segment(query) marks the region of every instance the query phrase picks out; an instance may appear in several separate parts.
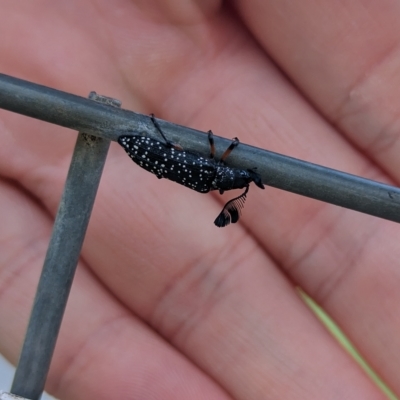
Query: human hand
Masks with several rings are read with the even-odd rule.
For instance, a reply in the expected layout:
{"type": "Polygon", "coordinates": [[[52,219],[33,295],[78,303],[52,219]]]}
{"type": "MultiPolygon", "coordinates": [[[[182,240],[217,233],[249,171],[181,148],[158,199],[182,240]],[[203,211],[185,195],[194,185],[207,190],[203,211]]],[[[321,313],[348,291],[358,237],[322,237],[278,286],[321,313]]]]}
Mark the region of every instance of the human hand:
{"type": "MultiPolygon", "coordinates": [[[[396,238],[399,228],[396,224],[268,187],[264,191],[251,189],[240,223],[220,230],[212,224],[224,201],[218,194],[201,195],[166,180],[160,181],[132,163],[121,148],[114,144],[109,154],[48,379],[47,391],[62,399],[114,398],[173,399],[379,399],[383,396],[312,315],[293,288],[300,286],[328,311],[384,380],[399,394],[398,294],[400,249],[396,238]]],[[[122,100],[123,107],[145,113],[153,112],[160,118],[227,137],[238,136],[242,142],[362,176],[395,184],[400,179],[397,153],[397,39],[399,6],[394,2],[289,2],[237,1],[222,5],[218,2],[188,2],[178,5],[167,2],[20,2],[4,0],[2,4],[0,54],[2,72],[84,96],[92,90],[122,100]]],[[[1,203],[0,322],[0,351],[16,364],[36,286],[76,136],[71,131],[1,110],[0,144],[1,203]]]]}

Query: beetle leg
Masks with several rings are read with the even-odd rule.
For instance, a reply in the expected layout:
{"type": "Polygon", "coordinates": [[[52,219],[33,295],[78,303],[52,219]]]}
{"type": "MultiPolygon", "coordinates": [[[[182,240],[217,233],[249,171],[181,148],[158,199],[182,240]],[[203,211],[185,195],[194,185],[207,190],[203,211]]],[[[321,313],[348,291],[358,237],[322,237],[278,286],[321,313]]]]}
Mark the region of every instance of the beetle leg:
{"type": "Polygon", "coordinates": [[[257,168],[252,168],[254,169],[249,169],[247,170],[249,173],[252,180],[259,188],[264,189],[264,185],[263,185],[261,177],[255,170],[257,168]]]}
{"type": "Polygon", "coordinates": [[[238,138],[236,137],[235,137],[230,145],[223,154],[220,160],[222,162],[224,162],[226,158],[227,158],[234,148],[238,146],[239,144],[240,143],[238,138]]]}
{"type": "Polygon", "coordinates": [[[155,127],[161,135],[164,140],[167,147],[173,148],[179,151],[183,151],[183,148],[179,145],[172,142],[166,138],[161,128],[155,118],[154,114],[153,113],[149,115],[155,127]]]}
{"type": "Polygon", "coordinates": [[[214,159],[215,155],[215,146],[213,137],[213,133],[210,129],[208,132],[208,138],[210,146],[210,158],[213,159],[214,159]]]}

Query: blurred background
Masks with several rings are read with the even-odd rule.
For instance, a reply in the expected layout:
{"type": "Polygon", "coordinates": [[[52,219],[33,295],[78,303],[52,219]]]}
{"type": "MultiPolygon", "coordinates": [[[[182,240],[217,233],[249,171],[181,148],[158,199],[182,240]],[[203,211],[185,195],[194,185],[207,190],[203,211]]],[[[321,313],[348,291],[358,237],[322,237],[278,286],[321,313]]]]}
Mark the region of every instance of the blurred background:
{"type": "MultiPolygon", "coordinates": [[[[14,374],[15,368],[6,360],[0,355],[0,391],[2,391],[9,392],[12,382],[14,374]]],[[[46,393],[44,393],[41,399],[42,400],[55,400],[55,398],[51,396],[46,393]]]]}

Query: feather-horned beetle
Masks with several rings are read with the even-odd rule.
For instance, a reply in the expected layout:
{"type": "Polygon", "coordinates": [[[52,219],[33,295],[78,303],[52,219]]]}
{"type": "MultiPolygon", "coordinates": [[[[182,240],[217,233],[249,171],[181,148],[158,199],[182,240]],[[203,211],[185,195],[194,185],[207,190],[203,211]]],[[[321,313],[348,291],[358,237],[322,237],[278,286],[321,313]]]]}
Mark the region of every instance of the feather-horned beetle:
{"type": "Polygon", "coordinates": [[[207,133],[210,146],[210,158],[205,158],[196,153],[184,151],[180,146],[169,141],[165,136],[153,114],[151,114],[152,122],[164,140],[164,143],[148,137],[137,135],[123,135],[118,138],[118,143],[122,146],[133,161],[146,170],[156,175],[159,179],[164,178],[171,180],[201,193],[206,193],[213,190],[219,190],[220,194],[228,190],[245,188],[244,192],[239,196],[227,202],[214,222],[215,226],[222,227],[238,221],[248,193],[250,183],[254,182],[259,188],[264,189],[260,175],[252,169],[245,170],[226,166],[225,160],[232,150],[239,145],[239,140],[235,137],[218,162],[215,158],[215,148],[212,130],[207,133]]]}

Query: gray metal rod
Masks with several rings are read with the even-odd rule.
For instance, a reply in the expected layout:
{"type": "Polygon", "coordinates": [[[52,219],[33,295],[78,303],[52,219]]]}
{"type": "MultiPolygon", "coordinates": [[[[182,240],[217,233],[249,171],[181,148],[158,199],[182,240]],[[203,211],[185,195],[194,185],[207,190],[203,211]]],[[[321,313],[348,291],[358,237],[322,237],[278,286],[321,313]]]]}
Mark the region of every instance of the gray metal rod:
{"type": "MultiPolygon", "coordinates": [[[[377,182],[265,150],[242,144],[227,158],[228,165],[244,169],[256,167],[263,180],[264,184],[361,212],[400,223],[400,188],[377,182]]],[[[81,97],[8,76],[0,74],[0,107],[15,112],[74,129],[82,130],[88,133],[116,141],[121,134],[138,134],[160,139],[149,117],[126,110],[118,109],[93,102],[81,97]]],[[[179,144],[187,151],[194,151],[206,157],[210,154],[207,137],[204,133],[185,127],[159,120],[160,124],[168,139],[179,144]]],[[[218,155],[229,146],[230,140],[214,136],[218,155]]],[[[236,133],[230,132],[226,136],[232,137],[236,133]]],[[[150,175],[148,179],[155,179],[150,175]]]]}
{"type": "MultiPolygon", "coordinates": [[[[62,197],[60,202],[42,272],[38,286],[23,346],[11,389],[11,393],[34,400],[39,399],[44,389],[45,383],[67,301],[93,205],[110,143],[108,139],[101,138],[79,132],[62,197]]],[[[94,93],[94,99],[98,101],[94,93]]]]}

